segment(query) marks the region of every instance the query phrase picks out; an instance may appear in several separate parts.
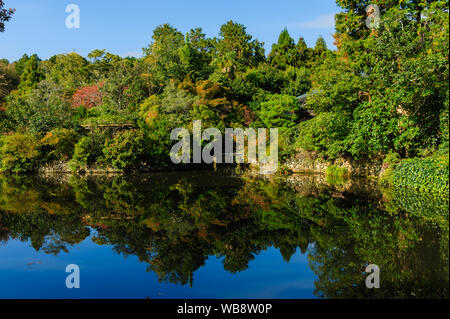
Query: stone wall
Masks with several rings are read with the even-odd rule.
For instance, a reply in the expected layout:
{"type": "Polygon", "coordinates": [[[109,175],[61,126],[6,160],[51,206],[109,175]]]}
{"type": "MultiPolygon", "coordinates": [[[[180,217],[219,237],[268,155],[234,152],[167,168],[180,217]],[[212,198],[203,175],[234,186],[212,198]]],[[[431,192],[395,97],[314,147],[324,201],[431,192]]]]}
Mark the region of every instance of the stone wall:
{"type": "Polygon", "coordinates": [[[372,160],[365,160],[365,161],[346,158],[340,158],[333,161],[322,161],[315,152],[309,152],[304,150],[300,150],[282,166],[292,173],[312,173],[325,174],[328,167],[332,165],[347,169],[347,170],[351,176],[370,177],[378,178],[382,168],[382,158],[376,158],[372,160]]]}

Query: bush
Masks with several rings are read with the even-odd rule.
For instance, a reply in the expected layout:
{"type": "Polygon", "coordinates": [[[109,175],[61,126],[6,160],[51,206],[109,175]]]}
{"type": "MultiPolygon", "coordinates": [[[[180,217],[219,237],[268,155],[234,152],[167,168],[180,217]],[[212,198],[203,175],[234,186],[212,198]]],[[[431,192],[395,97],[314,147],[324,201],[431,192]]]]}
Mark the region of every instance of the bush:
{"type": "Polygon", "coordinates": [[[104,159],[107,164],[111,165],[115,169],[127,171],[139,169],[144,159],[146,145],[144,135],[141,131],[128,131],[119,133],[108,143],[107,143],[103,149],[104,159]]]}
{"type": "Polygon", "coordinates": [[[288,80],[287,85],[283,88],[282,93],[291,95],[295,96],[299,96],[309,91],[311,87],[310,76],[310,70],[306,68],[299,68],[289,67],[285,73],[288,80]]]}
{"type": "Polygon", "coordinates": [[[39,149],[39,144],[37,138],[33,135],[26,133],[14,133],[16,134],[0,137],[0,172],[17,174],[30,172],[35,169],[39,159],[40,154],[39,149]]]}
{"type": "Polygon", "coordinates": [[[8,116],[13,122],[16,128],[22,128],[34,133],[47,132],[59,127],[74,127],[78,124],[72,120],[74,111],[63,98],[57,95],[58,93],[56,89],[51,87],[53,85],[46,82],[39,84],[39,89],[32,91],[22,92],[16,91],[7,97],[7,101],[6,112],[8,116]],[[51,94],[46,91],[55,90],[51,94]]]}
{"type": "MultiPolygon", "coordinates": [[[[137,116],[134,112],[122,111],[116,110],[106,105],[100,105],[90,109],[89,108],[83,116],[83,120],[82,123],[86,125],[93,125],[91,126],[99,125],[103,125],[125,123],[133,123],[137,120],[137,116]]],[[[79,110],[83,108],[77,108],[77,112],[84,112],[79,110]]],[[[79,117],[83,114],[80,113],[76,115],[79,117]]]]}
{"type": "MultiPolygon", "coordinates": [[[[354,111],[353,115],[354,119],[349,127],[350,132],[346,141],[348,150],[355,158],[366,157],[377,154],[381,152],[387,153],[390,149],[394,149],[394,144],[395,140],[401,134],[397,131],[399,126],[397,116],[391,111],[387,109],[380,103],[372,103],[373,105],[366,103],[361,105],[354,111]]],[[[406,138],[404,138],[405,145],[408,144],[406,138]]]]}
{"type": "Polygon", "coordinates": [[[268,95],[266,100],[262,102],[259,114],[260,119],[267,128],[282,128],[286,129],[295,125],[299,119],[300,105],[295,96],[276,94],[273,95],[268,95]]]}
{"type": "Polygon", "coordinates": [[[299,128],[299,134],[296,141],[296,147],[304,149],[308,151],[318,151],[321,156],[332,159],[345,152],[346,149],[344,140],[348,132],[349,120],[345,115],[334,113],[325,112],[310,120],[300,123],[299,128]]]}
{"type": "Polygon", "coordinates": [[[105,144],[107,137],[105,133],[96,131],[90,134],[81,138],[81,139],[75,146],[74,154],[70,163],[71,170],[81,170],[86,168],[98,162],[102,158],[103,154],[103,148],[105,144]]]}
{"type": "Polygon", "coordinates": [[[60,160],[64,161],[69,160],[73,156],[75,144],[77,143],[78,139],[78,134],[74,130],[64,129],[56,129],[52,131],[47,133],[41,140],[41,150],[44,155],[46,160],[60,160]]]}
{"type": "MultiPolygon", "coordinates": [[[[173,129],[184,126],[183,118],[175,114],[164,114],[164,113],[159,116],[157,121],[155,121],[151,124],[140,123],[140,129],[143,133],[145,137],[146,148],[145,155],[145,160],[147,164],[154,165],[159,167],[164,166],[164,167],[169,166],[172,164],[170,156],[170,151],[175,142],[169,138],[173,129]]],[[[203,124],[203,117],[202,120],[202,126],[207,124],[203,124]]]]}
{"type": "Polygon", "coordinates": [[[379,183],[386,186],[389,185],[396,165],[400,162],[400,158],[398,154],[393,152],[389,152],[385,157],[383,161],[382,167],[382,171],[380,174],[380,178],[379,183]]]}
{"type": "Polygon", "coordinates": [[[279,158],[282,162],[283,161],[289,158],[295,154],[297,150],[295,144],[296,139],[298,135],[298,126],[295,126],[281,131],[278,138],[279,150],[279,158]]]}
{"type": "Polygon", "coordinates": [[[448,93],[447,91],[447,96],[445,102],[444,101],[445,108],[443,112],[441,113],[440,118],[440,122],[441,142],[439,148],[442,154],[443,153],[447,153],[448,155],[449,149],[449,102],[448,93]]]}

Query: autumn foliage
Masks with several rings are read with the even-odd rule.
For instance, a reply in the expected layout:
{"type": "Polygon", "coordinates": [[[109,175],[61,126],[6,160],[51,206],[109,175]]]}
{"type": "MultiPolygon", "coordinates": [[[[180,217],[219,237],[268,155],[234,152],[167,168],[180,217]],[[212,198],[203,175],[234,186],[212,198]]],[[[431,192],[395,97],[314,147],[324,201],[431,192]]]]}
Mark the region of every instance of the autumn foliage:
{"type": "Polygon", "coordinates": [[[84,107],[88,109],[92,108],[102,103],[102,96],[97,85],[90,85],[92,86],[87,86],[79,88],[74,94],[72,98],[72,107],[76,108],[79,107],[84,107]]]}

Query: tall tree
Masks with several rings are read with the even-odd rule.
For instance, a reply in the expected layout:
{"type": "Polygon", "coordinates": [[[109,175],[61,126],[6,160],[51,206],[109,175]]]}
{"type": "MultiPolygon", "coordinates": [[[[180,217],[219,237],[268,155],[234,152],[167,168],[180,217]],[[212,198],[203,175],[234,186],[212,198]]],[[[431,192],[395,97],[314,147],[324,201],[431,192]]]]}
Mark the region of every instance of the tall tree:
{"type": "Polygon", "coordinates": [[[20,78],[19,90],[22,91],[26,91],[31,90],[36,88],[38,83],[43,79],[43,75],[39,67],[38,62],[38,61],[35,56],[32,56],[28,61],[24,70],[20,78]]]}
{"type": "Polygon", "coordinates": [[[181,63],[185,73],[189,78],[189,79],[194,81],[207,79],[212,71],[210,64],[212,60],[213,48],[214,50],[213,40],[206,37],[201,28],[197,28],[195,29],[191,29],[189,33],[186,34],[186,40],[184,46],[179,51],[181,63]]]}
{"type": "Polygon", "coordinates": [[[394,151],[404,157],[418,156],[423,149],[433,149],[446,140],[447,132],[442,123],[448,121],[448,44],[448,1],[420,2],[423,6],[420,20],[417,19],[417,1],[378,1],[382,13],[378,29],[369,28],[365,25],[364,14],[358,16],[358,12],[364,12],[366,1],[337,1],[346,8],[337,20],[337,32],[338,52],[324,58],[324,63],[318,67],[312,79],[317,94],[311,95],[307,103],[318,112],[345,113],[351,115],[352,123],[346,143],[341,147],[356,157],[380,154],[394,151]]]}
{"type": "Polygon", "coordinates": [[[314,55],[316,60],[319,59],[321,59],[323,56],[328,50],[326,43],[323,37],[321,36],[319,36],[315,44],[314,51],[314,55]]]}
{"type": "Polygon", "coordinates": [[[185,43],[185,39],[182,33],[175,28],[168,24],[158,26],[154,31],[152,38],[153,42],[144,51],[148,63],[150,68],[149,72],[156,82],[163,86],[171,79],[181,80],[184,76],[179,54],[179,51],[185,43]]]}
{"type": "Polygon", "coordinates": [[[227,23],[221,26],[219,36],[221,37],[217,40],[216,49],[217,49],[213,63],[216,68],[216,71],[234,78],[234,72],[243,71],[248,67],[253,67],[265,60],[263,44],[248,34],[244,25],[229,20],[227,23]]]}
{"type": "Polygon", "coordinates": [[[345,11],[336,15],[336,26],[338,45],[343,35],[348,35],[354,38],[358,38],[370,34],[371,30],[365,24],[368,14],[366,11],[368,5],[371,4],[377,5],[380,11],[380,15],[382,16],[389,10],[395,8],[402,10],[408,10],[412,13],[411,18],[415,19],[417,22],[421,21],[423,16],[422,12],[427,9],[432,5],[439,3],[448,8],[448,0],[373,0],[369,1],[365,0],[337,0],[337,5],[345,11]]]}
{"type": "Polygon", "coordinates": [[[305,65],[311,57],[312,54],[311,49],[309,49],[303,37],[300,37],[297,43],[296,48],[299,60],[302,65],[305,65]]]}
{"type": "Polygon", "coordinates": [[[278,68],[285,70],[288,66],[292,66],[296,65],[299,59],[299,54],[297,50],[295,45],[294,40],[289,34],[289,33],[286,27],[280,34],[277,43],[272,45],[272,50],[269,55],[269,60],[271,65],[278,68]]]}

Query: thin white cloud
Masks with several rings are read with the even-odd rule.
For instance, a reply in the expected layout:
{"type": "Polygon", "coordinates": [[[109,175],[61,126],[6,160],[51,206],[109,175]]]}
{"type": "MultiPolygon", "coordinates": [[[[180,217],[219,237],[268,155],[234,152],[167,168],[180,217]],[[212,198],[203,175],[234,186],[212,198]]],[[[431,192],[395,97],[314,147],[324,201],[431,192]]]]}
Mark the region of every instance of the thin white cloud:
{"type": "Polygon", "coordinates": [[[335,13],[331,13],[331,14],[322,15],[312,20],[303,22],[300,22],[292,24],[293,27],[297,27],[311,29],[325,29],[334,28],[335,24],[334,16],[335,18],[335,13]]]}
{"type": "Polygon", "coordinates": [[[142,53],[134,52],[127,52],[123,54],[120,56],[125,57],[133,57],[140,58],[142,55],[142,53]]]}

